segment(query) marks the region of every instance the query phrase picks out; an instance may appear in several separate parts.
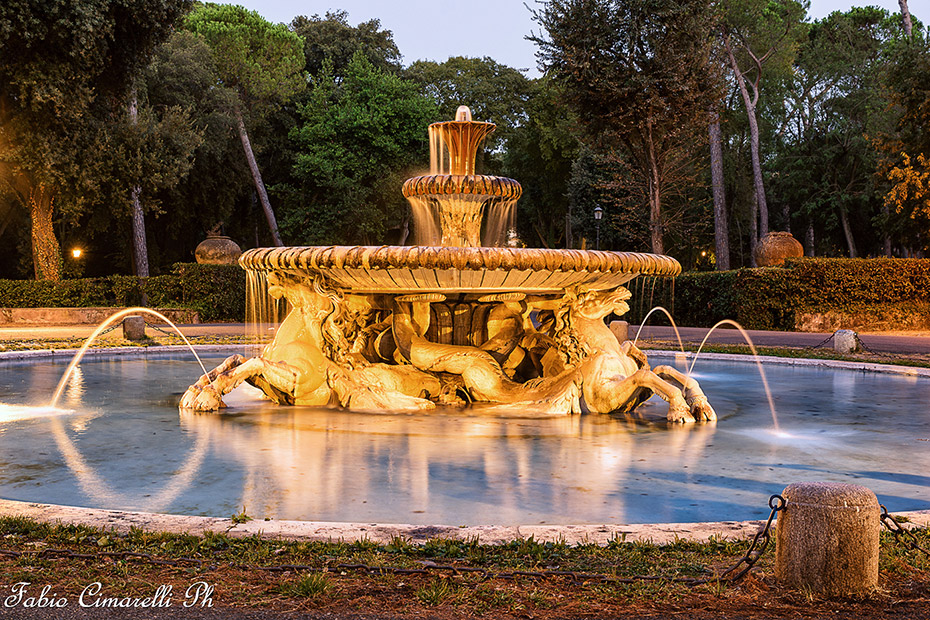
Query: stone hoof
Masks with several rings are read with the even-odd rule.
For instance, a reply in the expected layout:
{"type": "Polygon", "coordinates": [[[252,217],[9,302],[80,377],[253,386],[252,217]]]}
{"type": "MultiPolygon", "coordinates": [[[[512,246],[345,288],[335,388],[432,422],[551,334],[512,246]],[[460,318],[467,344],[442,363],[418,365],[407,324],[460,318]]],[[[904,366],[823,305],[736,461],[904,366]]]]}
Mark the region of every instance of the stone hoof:
{"type": "Polygon", "coordinates": [[[694,417],[687,406],[670,406],[667,418],[669,422],[680,423],[693,423],[696,421],[694,417]]]}
{"type": "Polygon", "coordinates": [[[214,411],[226,407],[219,392],[215,389],[213,385],[209,385],[202,387],[195,385],[189,388],[182,397],[178,408],[199,411],[214,411]]]}
{"type": "Polygon", "coordinates": [[[717,421],[717,415],[705,396],[698,396],[693,399],[691,403],[691,407],[690,411],[695,420],[700,421],[717,421]]]}

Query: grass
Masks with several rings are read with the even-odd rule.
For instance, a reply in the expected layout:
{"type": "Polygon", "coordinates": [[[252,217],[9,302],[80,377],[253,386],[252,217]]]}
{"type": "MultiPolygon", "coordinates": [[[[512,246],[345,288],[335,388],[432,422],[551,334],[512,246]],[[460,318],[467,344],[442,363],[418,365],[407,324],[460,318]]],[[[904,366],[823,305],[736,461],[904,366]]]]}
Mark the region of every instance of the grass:
{"type": "MultiPolygon", "coordinates": [[[[695,587],[663,581],[607,584],[592,580],[580,585],[565,577],[537,578],[532,576],[488,579],[475,573],[435,570],[420,574],[403,572],[432,564],[481,567],[495,573],[518,571],[571,571],[625,577],[648,575],[667,577],[709,577],[740,560],[749,542],[715,538],[705,543],[680,540],[666,545],[615,540],[606,545],[584,544],[517,539],[501,545],[486,545],[477,540],[434,539],[418,545],[399,537],[383,545],[366,539],[355,542],[286,541],[255,536],[239,538],[213,532],[199,536],[163,533],[134,528],[125,533],[80,525],[39,522],[21,517],[0,517],[0,550],[31,552],[15,559],[0,553],[0,587],[20,581],[52,586],[60,595],[75,594],[93,580],[103,583],[108,596],[149,596],[155,584],[173,584],[179,592],[197,580],[217,585],[215,598],[226,606],[265,607],[280,609],[373,609],[408,612],[447,609],[475,615],[608,613],[623,607],[665,607],[733,605],[749,596],[772,598],[773,552],[766,554],[743,584],[715,582],[695,587]],[[185,560],[175,566],[116,556],[79,558],[39,557],[39,551],[60,548],[80,554],[134,552],[169,561],[185,560]],[[368,572],[341,565],[357,564],[402,569],[395,572],[368,572]],[[276,570],[257,570],[249,567],[270,567],[276,570]]],[[[930,577],[930,557],[897,544],[889,534],[883,534],[881,557],[882,587],[891,601],[925,600],[930,577]]],[[[915,530],[920,545],[930,549],[930,531],[915,530]]],[[[814,598],[800,594],[803,604],[814,604],[814,598]]],[[[881,596],[870,604],[883,604],[881,596]]]]}
{"type": "MultiPolygon", "coordinates": [[[[756,351],[760,356],[847,361],[875,363],[930,368],[930,356],[918,354],[903,354],[897,355],[863,352],[848,354],[841,354],[830,349],[820,348],[772,347],[756,347],[756,351]]],[[[752,355],[752,351],[748,345],[725,344],[715,344],[709,343],[704,345],[701,353],[719,353],[743,355],[752,355]]],[[[680,351],[677,341],[665,341],[649,340],[638,343],[638,347],[645,351],[658,349],[665,350],[680,351]]],[[[685,342],[682,347],[688,352],[697,352],[699,344],[685,342]]]]}

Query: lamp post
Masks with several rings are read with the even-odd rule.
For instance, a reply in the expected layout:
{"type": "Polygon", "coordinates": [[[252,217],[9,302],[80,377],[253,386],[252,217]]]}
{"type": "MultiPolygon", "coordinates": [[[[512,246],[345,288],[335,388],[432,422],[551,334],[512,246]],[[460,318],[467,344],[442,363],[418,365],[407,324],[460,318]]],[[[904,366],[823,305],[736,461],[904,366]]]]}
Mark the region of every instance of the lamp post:
{"type": "Polygon", "coordinates": [[[594,210],[594,216],[596,223],[596,250],[599,250],[600,222],[603,216],[603,209],[598,205],[594,210]]]}

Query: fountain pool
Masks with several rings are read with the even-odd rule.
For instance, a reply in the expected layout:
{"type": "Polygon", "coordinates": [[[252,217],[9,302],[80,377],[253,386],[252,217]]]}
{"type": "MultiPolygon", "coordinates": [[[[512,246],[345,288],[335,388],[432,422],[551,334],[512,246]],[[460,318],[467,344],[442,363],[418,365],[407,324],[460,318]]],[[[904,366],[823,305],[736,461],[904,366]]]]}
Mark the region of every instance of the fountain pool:
{"type": "MultiPolygon", "coordinates": [[[[413,413],[369,414],[300,406],[281,407],[259,399],[257,389],[246,386],[226,397],[229,408],[216,415],[177,410],[177,401],[197,367],[190,353],[96,356],[83,361],[61,397],[59,416],[43,407],[70,358],[0,362],[0,444],[0,498],[91,507],[219,516],[245,511],[254,518],[454,525],[682,522],[755,519],[768,515],[767,496],[798,480],[852,482],[870,487],[891,510],[930,509],[930,427],[926,405],[930,392],[930,378],[817,367],[765,364],[779,417],[777,433],[753,362],[699,359],[694,373],[713,400],[720,421],[686,426],[667,422],[662,402],[655,397],[631,415],[521,416],[519,411],[482,414],[481,407],[413,413]]],[[[204,354],[205,363],[220,361],[220,355],[204,354]]]]}

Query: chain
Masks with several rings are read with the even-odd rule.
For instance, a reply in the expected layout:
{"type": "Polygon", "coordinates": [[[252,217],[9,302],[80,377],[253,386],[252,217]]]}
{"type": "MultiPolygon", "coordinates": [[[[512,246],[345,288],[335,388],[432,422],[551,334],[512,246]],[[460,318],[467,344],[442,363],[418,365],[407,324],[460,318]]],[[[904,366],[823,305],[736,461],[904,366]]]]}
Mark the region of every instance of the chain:
{"type": "Polygon", "coordinates": [[[745,555],[735,564],[720,575],[717,580],[728,578],[730,582],[735,582],[743,578],[762,556],[768,547],[771,539],[770,532],[773,521],[777,513],[786,508],[787,502],[781,495],[773,494],[769,499],[768,504],[771,510],[770,514],[764,526],[754,537],[745,555]],[[732,577],[728,575],[738,570],[732,577]]]}
{"type": "Polygon", "coordinates": [[[165,335],[170,336],[176,336],[177,332],[169,331],[161,327],[157,324],[151,323],[146,320],[146,327],[150,328],[165,335]]]}
{"type": "Polygon", "coordinates": [[[89,561],[98,560],[121,561],[159,566],[180,567],[192,567],[202,571],[211,571],[226,567],[242,570],[262,572],[291,572],[324,573],[344,576],[352,573],[368,575],[421,575],[444,573],[450,576],[475,575],[482,581],[495,579],[513,581],[523,578],[536,579],[568,579],[573,585],[596,584],[630,584],[645,581],[675,583],[691,586],[721,582],[735,583],[742,579],[760,559],[769,545],[771,526],[777,512],[785,508],[787,502],[779,495],[772,495],[769,500],[771,512],[764,526],[754,537],[745,555],[735,564],[718,575],[709,578],[669,577],[650,575],[635,575],[624,577],[567,570],[509,571],[493,571],[479,567],[437,564],[431,561],[420,561],[416,568],[386,565],[374,566],[363,563],[341,563],[333,565],[317,566],[298,564],[264,565],[207,563],[199,558],[183,557],[172,559],[158,558],[150,554],[128,551],[112,552],[79,553],[64,549],[49,548],[39,551],[20,551],[0,549],[0,556],[16,560],[32,557],[39,559],[71,559],[89,561]]]}
{"type": "Polygon", "coordinates": [[[874,350],[870,348],[862,341],[860,337],[856,333],[856,341],[858,346],[864,351],[872,355],[892,359],[898,359],[899,356],[891,354],[879,352],[874,350]]]}
{"type": "Polygon", "coordinates": [[[920,551],[926,555],[930,556],[930,552],[919,544],[917,537],[910,531],[902,526],[888,513],[887,509],[884,505],[880,505],[881,509],[881,514],[880,516],[882,524],[892,533],[896,541],[914,550],[920,551]]]}
{"type": "Polygon", "coordinates": [[[105,329],[101,332],[98,335],[98,337],[106,334],[113,331],[118,328],[122,325],[122,323],[118,323],[114,325],[105,329]]]}
{"type": "Polygon", "coordinates": [[[834,339],[836,333],[833,333],[823,341],[816,345],[803,348],[806,350],[813,350],[822,347],[834,339]]]}

